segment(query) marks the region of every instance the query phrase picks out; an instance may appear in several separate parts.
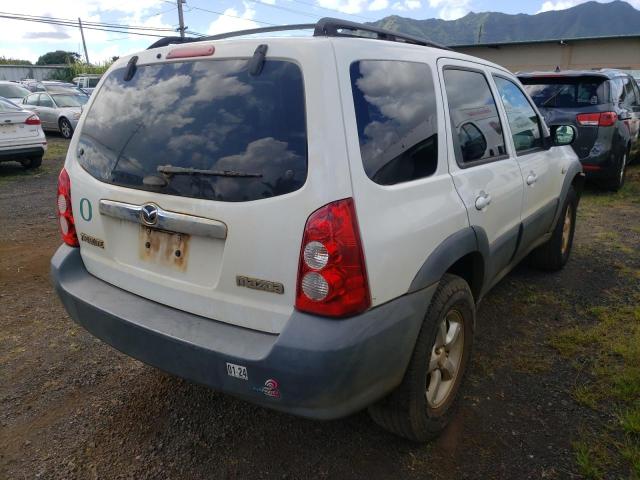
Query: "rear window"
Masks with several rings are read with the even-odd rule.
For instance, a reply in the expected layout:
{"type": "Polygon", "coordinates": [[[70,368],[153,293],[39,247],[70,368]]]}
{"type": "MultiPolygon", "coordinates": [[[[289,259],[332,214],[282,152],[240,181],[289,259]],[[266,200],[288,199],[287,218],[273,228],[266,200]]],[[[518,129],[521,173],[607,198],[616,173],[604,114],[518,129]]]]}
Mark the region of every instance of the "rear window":
{"type": "Polygon", "coordinates": [[[131,81],[124,81],[125,68],[114,70],[106,78],[89,111],[79,138],[79,163],[92,175],[102,181],[122,186],[172,195],[231,202],[249,201],[286,194],[301,188],[307,177],[307,143],[304,95],[302,73],[297,65],[289,61],[267,60],[261,73],[255,77],[248,74],[246,59],[232,59],[139,66],[131,81]]]}
{"type": "Polygon", "coordinates": [[[0,99],[0,113],[11,112],[21,111],[21,109],[10,101],[4,99],[0,99]]]}
{"type": "Polygon", "coordinates": [[[605,78],[575,78],[559,77],[557,78],[520,78],[527,92],[537,106],[543,108],[576,108],[602,104],[606,102],[604,90],[605,78]]]}
{"type": "Polygon", "coordinates": [[[435,92],[430,67],[425,64],[400,61],[358,61],[351,65],[350,72],[362,162],[367,176],[377,184],[390,185],[426,177],[433,174],[437,167],[438,156],[437,119],[435,92]]]}
{"type": "Polygon", "coordinates": [[[29,90],[26,89],[18,85],[4,84],[0,84],[0,97],[11,98],[23,98],[29,94],[29,90]]]}

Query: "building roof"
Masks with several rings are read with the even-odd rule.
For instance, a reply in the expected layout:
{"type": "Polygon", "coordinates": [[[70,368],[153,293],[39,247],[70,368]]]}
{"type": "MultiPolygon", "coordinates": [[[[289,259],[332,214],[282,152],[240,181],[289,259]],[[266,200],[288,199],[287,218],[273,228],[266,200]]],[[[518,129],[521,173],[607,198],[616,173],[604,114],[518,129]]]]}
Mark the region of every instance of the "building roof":
{"type": "Polygon", "coordinates": [[[489,47],[487,48],[495,47],[517,45],[553,43],[567,43],[579,41],[610,40],[621,40],[640,39],[640,33],[632,35],[601,36],[593,37],[581,37],[557,39],[544,39],[520,41],[500,42],[496,42],[478,43],[470,44],[450,45],[450,48],[456,49],[457,48],[484,47],[489,47]]]}

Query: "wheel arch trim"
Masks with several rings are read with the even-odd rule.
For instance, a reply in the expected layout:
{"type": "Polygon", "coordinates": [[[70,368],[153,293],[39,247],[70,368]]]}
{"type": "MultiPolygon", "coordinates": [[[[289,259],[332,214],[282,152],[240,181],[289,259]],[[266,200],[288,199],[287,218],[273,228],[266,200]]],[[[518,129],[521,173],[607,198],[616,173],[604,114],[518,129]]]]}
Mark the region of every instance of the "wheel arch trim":
{"type": "Polygon", "coordinates": [[[432,251],[421,266],[411,282],[408,293],[417,291],[439,282],[442,277],[452,266],[465,257],[471,254],[478,254],[482,259],[482,271],[479,283],[473,290],[479,294],[483,289],[486,280],[486,275],[489,270],[489,246],[486,233],[482,227],[474,226],[462,229],[450,235],[432,251]]]}

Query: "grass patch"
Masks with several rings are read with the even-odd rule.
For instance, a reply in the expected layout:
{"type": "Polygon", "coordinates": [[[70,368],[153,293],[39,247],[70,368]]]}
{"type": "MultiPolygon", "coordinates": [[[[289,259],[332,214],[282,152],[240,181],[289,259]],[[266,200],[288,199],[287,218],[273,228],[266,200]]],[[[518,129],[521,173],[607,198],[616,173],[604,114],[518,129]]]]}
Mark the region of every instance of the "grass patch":
{"type": "Polygon", "coordinates": [[[587,373],[586,377],[572,389],[572,396],[577,402],[594,410],[613,414],[614,420],[608,426],[608,431],[573,444],[576,460],[582,475],[590,479],[607,478],[604,473],[610,465],[628,465],[630,478],[640,478],[640,298],[636,296],[619,302],[616,306],[602,306],[590,308],[585,312],[595,320],[591,326],[572,327],[560,332],[550,343],[565,358],[580,358],[587,373]]]}
{"type": "Polygon", "coordinates": [[[629,409],[619,416],[620,423],[624,431],[629,434],[634,435],[640,435],[640,400],[636,405],[629,409]]]}
{"type": "Polygon", "coordinates": [[[615,193],[609,192],[602,189],[595,185],[587,189],[582,197],[581,204],[581,208],[584,207],[588,210],[595,207],[608,207],[620,205],[621,202],[628,203],[640,203],[640,165],[628,165],[626,179],[624,187],[619,191],[615,193]]]}
{"type": "Polygon", "coordinates": [[[48,138],[48,144],[47,149],[40,167],[36,169],[24,169],[18,162],[11,162],[3,163],[0,167],[0,185],[12,182],[18,180],[26,180],[32,178],[36,178],[44,174],[52,173],[60,168],[59,162],[65,159],[69,142],[65,140],[56,138],[52,139],[48,138]]]}
{"type": "Polygon", "coordinates": [[[599,448],[594,448],[594,444],[581,441],[579,442],[575,442],[573,446],[577,463],[581,474],[586,478],[592,480],[599,480],[604,478],[604,474],[603,465],[607,463],[607,451],[603,451],[599,448]]]}

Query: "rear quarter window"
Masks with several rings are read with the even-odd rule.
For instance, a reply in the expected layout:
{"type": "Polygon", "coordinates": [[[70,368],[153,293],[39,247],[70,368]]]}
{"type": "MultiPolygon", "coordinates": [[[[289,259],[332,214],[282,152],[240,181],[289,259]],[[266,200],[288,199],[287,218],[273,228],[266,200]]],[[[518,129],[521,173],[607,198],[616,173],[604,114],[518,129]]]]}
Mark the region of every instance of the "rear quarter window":
{"type": "Polygon", "coordinates": [[[124,81],[124,68],[110,72],[93,103],[80,133],[78,150],[79,162],[91,175],[104,182],[171,195],[232,202],[251,201],[293,192],[304,184],[307,176],[307,144],[305,106],[302,72],[294,62],[267,59],[261,74],[249,76],[246,59],[215,60],[140,65],[131,81],[124,81]]]}
{"type": "Polygon", "coordinates": [[[391,185],[427,177],[436,171],[438,159],[438,133],[436,102],[431,70],[427,64],[400,61],[362,60],[353,63],[350,68],[351,83],[361,155],[364,169],[368,177],[378,184],[391,185]]]}

